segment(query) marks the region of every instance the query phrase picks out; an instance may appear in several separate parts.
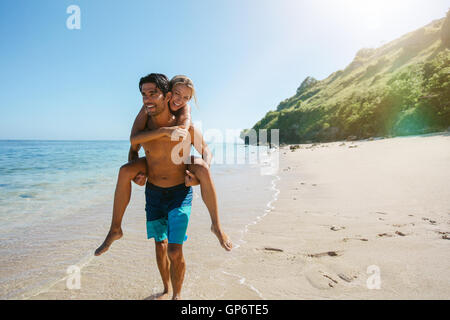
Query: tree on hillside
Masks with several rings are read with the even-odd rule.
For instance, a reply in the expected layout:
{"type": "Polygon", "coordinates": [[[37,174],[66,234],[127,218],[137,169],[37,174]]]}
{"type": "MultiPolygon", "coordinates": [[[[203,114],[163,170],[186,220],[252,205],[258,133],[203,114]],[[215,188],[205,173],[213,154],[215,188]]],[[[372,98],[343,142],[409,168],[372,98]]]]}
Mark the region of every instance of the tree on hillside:
{"type": "Polygon", "coordinates": [[[314,78],[309,76],[307,77],[306,77],[297,90],[297,94],[299,95],[303,93],[313,86],[319,81],[314,78]]]}

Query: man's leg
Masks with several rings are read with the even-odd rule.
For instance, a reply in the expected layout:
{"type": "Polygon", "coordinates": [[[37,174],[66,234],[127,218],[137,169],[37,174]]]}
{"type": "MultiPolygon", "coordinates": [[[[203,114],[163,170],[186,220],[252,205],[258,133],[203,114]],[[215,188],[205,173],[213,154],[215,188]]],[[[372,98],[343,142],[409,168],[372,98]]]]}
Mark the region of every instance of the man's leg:
{"type": "Polygon", "coordinates": [[[96,256],[100,255],[108,250],[113,241],[120,239],[123,233],[121,227],[122,219],[131,196],[131,182],[139,172],[147,173],[147,166],[145,157],[137,160],[137,161],[123,165],[120,169],[119,173],[114,198],[113,215],[109,232],[104,242],[95,252],[96,256]]]}
{"type": "Polygon", "coordinates": [[[208,166],[203,159],[191,156],[191,164],[188,165],[188,170],[194,174],[200,182],[201,194],[203,200],[209,212],[212,224],[211,227],[211,231],[215,234],[219,241],[222,247],[228,251],[232,250],[232,243],[226,234],[222,230],[219,219],[217,198],[214,184],[212,180],[211,174],[208,166]]]}
{"type": "Polygon", "coordinates": [[[168,240],[166,239],[160,242],[155,241],[156,256],[158,268],[163,282],[164,290],[162,294],[157,299],[167,299],[169,295],[171,274],[170,273],[170,261],[168,255],[168,240]]]}
{"type": "Polygon", "coordinates": [[[177,300],[181,299],[181,290],[184,279],[185,271],[186,267],[181,244],[169,243],[168,246],[168,255],[170,262],[170,276],[172,284],[173,292],[172,300],[177,300]]]}

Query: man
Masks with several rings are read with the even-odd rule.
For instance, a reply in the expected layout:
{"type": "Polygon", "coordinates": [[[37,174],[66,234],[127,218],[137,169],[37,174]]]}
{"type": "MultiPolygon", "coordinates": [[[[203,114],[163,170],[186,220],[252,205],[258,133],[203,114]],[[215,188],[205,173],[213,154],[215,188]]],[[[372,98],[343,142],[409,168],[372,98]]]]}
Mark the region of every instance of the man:
{"type": "Polygon", "coordinates": [[[185,272],[185,261],[183,255],[182,248],[190,215],[192,196],[192,187],[185,187],[185,179],[187,164],[191,160],[190,149],[192,144],[209,165],[211,158],[211,152],[203,140],[201,133],[192,126],[187,130],[176,126],[176,119],[169,110],[168,103],[171,97],[167,78],[160,75],[151,76],[142,83],[141,90],[145,106],[151,120],[152,129],[164,127],[174,127],[172,138],[164,136],[154,139],[155,131],[142,131],[131,140],[133,145],[140,144],[145,150],[147,166],[147,179],[146,192],[147,202],[146,206],[148,238],[155,238],[155,242],[157,262],[164,286],[164,292],[160,298],[168,297],[171,282],[173,291],[172,299],[180,299],[180,295],[185,272]]]}
{"type": "MultiPolygon", "coordinates": [[[[131,145],[129,155],[129,162],[120,168],[114,198],[113,213],[111,226],[107,236],[101,246],[96,249],[95,255],[98,256],[106,252],[114,241],[120,239],[123,234],[121,227],[122,219],[131,196],[131,180],[140,185],[144,185],[147,179],[147,161],[145,157],[139,158],[138,152],[142,143],[163,137],[170,138],[174,136],[186,137],[188,132],[185,128],[191,127],[190,114],[190,109],[187,103],[196,94],[192,80],[185,76],[180,75],[173,77],[169,84],[170,93],[169,108],[176,118],[176,126],[166,127],[155,127],[149,117],[147,104],[151,106],[151,98],[155,93],[142,93],[142,87],[144,83],[152,82],[165,91],[168,80],[165,75],[153,73],[142,78],[139,83],[139,89],[142,95],[144,103],[133,125],[131,136],[131,145]]],[[[186,186],[192,186],[200,184],[200,188],[202,199],[207,207],[211,218],[211,230],[218,239],[222,247],[229,252],[232,248],[232,242],[220,226],[216,193],[209,167],[210,167],[211,154],[207,148],[203,158],[193,157],[186,172],[185,181],[186,186]]],[[[190,153],[186,150],[185,154],[190,153]]]]}

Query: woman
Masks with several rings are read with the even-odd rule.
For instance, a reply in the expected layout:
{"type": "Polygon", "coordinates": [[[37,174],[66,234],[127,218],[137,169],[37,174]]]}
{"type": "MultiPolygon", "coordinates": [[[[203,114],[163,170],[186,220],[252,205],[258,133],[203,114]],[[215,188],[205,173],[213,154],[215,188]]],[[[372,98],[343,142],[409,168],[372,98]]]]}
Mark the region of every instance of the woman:
{"type": "MultiPolygon", "coordinates": [[[[143,93],[144,104],[134,122],[130,138],[131,144],[129,155],[129,162],[120,168],[115,192],[112,222],[109,232],[104,242],[95,252],[96,256],[100,255],[108,250],[113,241],[120,239],[123,234],[121,227],[122,219],[131,196],[131,180],[140,185],[144,185],[147,177],[147,164],[145,158],[139,158],[138,153],[141,143],[151,140],[175,135],[184,138],[187,134],[187,130],[191,125],[190,107],[187,103],[193,98],[196,100],[194,84],[188,77],[179,75],[172,78],[168,85],[171,96],[169,102],[169,107],[177,122],[177,126],[151,129],[151,120],[147,114],[149,106],[144,105],[146,98],[143,93]]],[[[185,181],[186,186],[200,185],[202,198],[209,211],[212,223],[211,230],[217,237],[222,247],[229,252],[232,248],[232,244],[228,237],[222,230],[219,219],[216,193],[209,169],[210,158],[207,163],[202,158],[191,157],[191,162],[188,166],[185,181]]]]}

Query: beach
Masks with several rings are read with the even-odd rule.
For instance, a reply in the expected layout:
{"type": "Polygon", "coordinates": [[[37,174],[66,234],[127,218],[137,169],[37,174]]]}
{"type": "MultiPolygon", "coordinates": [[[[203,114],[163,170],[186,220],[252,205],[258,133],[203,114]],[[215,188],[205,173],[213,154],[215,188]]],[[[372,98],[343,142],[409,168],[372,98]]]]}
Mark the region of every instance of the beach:
{"type": "MultiPolygon", "coordinates": [[[[186,241],[183,250],[186,261],[186,273],[182,293],[182,299],[265,299],[286,300],[309,299],[450,299],[450,191],[450,133],[439,133],[417,136],[283,146],[278,149],[279,169],[269,175],[262,175],[260,165],[241,165],[213,166],[212,171],[218,194],[221,223],[236,247],[227,253],[209,230],[210,224],[208,212],[201,200],[199,187],[194,187],[193,207],[186,241]]],[[[94,206],[90,204],[80,217],[67,217],[49,227],[46,235],[13,261],[11,257],[2,261],[3,296],[10,299],[155,299],[162,290],[162,284],[156,264],[154,242],[146,239],[143,188],[134,185],[132,197],[123,222],[124,237],[112,245],[109,251],[99,257],[94,257],[93,252],[107,233],[111,217],[112,193],[94,206]],[[47,276],[51,269],[42,267],[32,273],[32,279],[46,279],[21,292],[25,282],[20,280],[23,272],[13,277],[7,271],[13,272],[17,261],[33,270],[33,253],[39,252],[54,269],[51,277],[47,276]],[[53,235],[62,228],[66,230],[64,237],[53,235]],[[51,249],[43,255],[46,247],[51,249]]],[[[14,241],[2,238],[1,250],[11,252],[14,241]]],[[[107,190],[114,190],[111,182],[107,190]]]]}
{"type": "Polygon", "coordinates": [[[264,299],[450,299],[450,199],[450,134],[439,134],[365,141],[339,142],[303,145],[293,151],[288,147],[281,148],[280,180],[276,183],[280,193],[274,209],[259,223],[250,229],[246,238],[247,244],[242,252],[240,274],[261,293],[264,299]]]}

